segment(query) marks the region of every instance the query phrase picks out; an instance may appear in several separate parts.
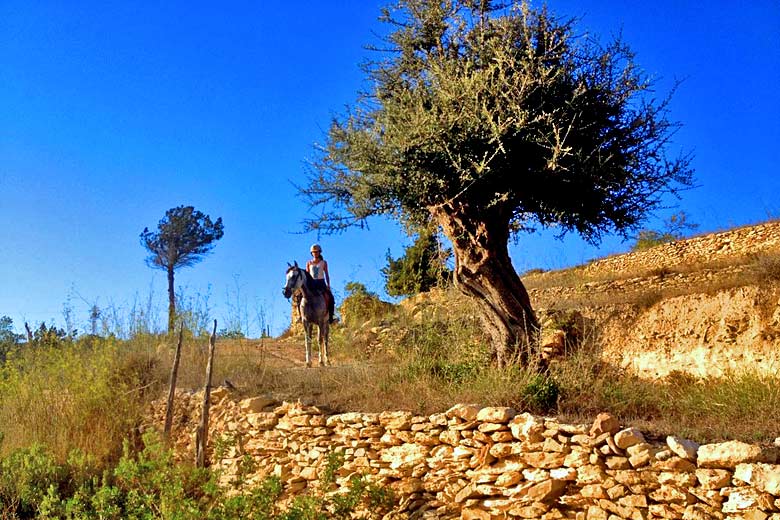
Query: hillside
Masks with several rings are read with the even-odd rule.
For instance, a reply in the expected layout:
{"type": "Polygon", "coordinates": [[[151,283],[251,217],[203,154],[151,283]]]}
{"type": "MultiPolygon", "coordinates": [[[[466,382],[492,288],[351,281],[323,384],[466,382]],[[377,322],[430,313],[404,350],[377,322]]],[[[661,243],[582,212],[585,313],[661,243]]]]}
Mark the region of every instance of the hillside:
{"type": "MultiPolygon", "coordinates": [[[[771,223],[670,243],[644,252],[607,258],[573,269],[524,276],[544,329],[542,337],[548,363],[544,376],[527,366],[496,372],[480,356],[483,339],[469,303],[452,290],[439,290],[409,298],[395,308],[366,293],[342,306],[343,324],[334,330],[334,366],[303,369],[301,337],[293,333],[282,339],[220,344],[222,372],[237,382],[214,390],[210,458],[226,487],[247,490],[273,475],[284,483],[283,500],[344,493],[358,475],[391,491],[396,501],[392,512],[364,511],[378,518],[479,519],[520,518],[565,519],[763,519],[780,517],[780,457],[776,338],[779,333],[780,223],[771,223]],[[333,484],[323,489],[323,475],[335,455],[340,461],[333,484]]],[[[179,391],[172,440],[180,457],[191,460],[202,393],[179,391]]],[[[154,405],[146,428],[158,428],[164,416],[163,400],[154,405]]]]}
{"type": "Polygon", "coordinates": [[[771,222],[660,245],[649,250],[605,258],[573,269],[527,275],[524,279],[535,306],[540,309],[576,309],[586,318],[588,333],[596,335],[604,359],[643,377],[660,378],[676,371],[700,377],[721,376],[748,368],[767,374],[775,374],[780,366],[780,353],[777,344],[780,333],[780,222],[771,222]]]}

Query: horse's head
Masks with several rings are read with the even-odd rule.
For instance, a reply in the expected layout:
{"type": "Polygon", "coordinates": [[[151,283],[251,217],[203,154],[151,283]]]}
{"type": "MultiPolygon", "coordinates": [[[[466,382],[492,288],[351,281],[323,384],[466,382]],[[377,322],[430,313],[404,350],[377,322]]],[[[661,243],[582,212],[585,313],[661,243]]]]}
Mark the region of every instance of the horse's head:
{"type": "Polygon", "coordinates": [[[289,299],[293,294],[295,290],[300,288],[305,283],[305,272],[298,266],[297,261],[292,265],[288,264],[288,268],[286,272],[286,282],[283,291],[284,297],[289,299]]]}

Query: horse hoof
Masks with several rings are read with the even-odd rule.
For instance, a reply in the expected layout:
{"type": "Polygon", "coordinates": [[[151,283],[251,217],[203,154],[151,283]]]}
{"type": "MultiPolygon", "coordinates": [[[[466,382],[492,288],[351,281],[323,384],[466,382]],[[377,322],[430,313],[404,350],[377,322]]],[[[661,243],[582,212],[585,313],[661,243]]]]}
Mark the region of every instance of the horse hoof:
{"type": "Polygon", "coordinates": [[[312,363],[310,362],[306,362],[306,368],[310,368],[312,367],[312,363]]]}

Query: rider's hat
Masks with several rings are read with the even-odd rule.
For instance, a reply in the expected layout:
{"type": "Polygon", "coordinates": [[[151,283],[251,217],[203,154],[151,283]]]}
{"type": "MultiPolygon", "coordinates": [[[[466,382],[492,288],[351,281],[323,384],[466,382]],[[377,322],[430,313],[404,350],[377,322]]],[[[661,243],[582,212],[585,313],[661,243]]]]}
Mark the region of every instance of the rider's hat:
{"type": "Polygon", "coordinates": [[[322,249],[320,245],[315,243],[315,244],[312,245],[310,249],[311,252],[321,252],[322,250],[322,249]]]}

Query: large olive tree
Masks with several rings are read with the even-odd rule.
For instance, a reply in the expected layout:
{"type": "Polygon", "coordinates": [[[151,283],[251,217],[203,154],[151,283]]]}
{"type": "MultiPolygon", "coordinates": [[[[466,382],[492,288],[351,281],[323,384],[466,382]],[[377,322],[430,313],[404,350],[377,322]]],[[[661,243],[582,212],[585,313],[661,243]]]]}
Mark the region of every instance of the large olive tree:
{"type": "Polygon", "coordinates": [[[213,249],[217,240],[221,239],[224,233],[224,228],[221,217],[214,221],[208,216],[190,206],[179,206],[167,210],[165,216],[159,221],[157,231],[154,232],[145,227],[140,236],[141,243],[150,253],[146,260],[147,264],[151,267],[165,270],[167,274],[169,305],[168,332],[173,333],[176,313],[174,279],[176,269],[191,266],[199,262],[213,249]]]}
{"type": "Polygon", "coordinates": [[[307,228],[334,233],[365,222],[366,217],[385,214],[410,224],[438,224],[452,242],[456,263],[454,279],[459,289],[479,300],[498,365],[515,361],[538,327],[529,297],[511,263],[507,245],[512,234],[539,225],[565,232],[573,230],[594,243],[606,232],[633,230],[664,193],[672,192],[692,182],[689,156],[668,157],[667,148],[678,123],[668,120],[667,99],[652,98],[652,83],[636,65],[630,49],[618,39],[603,45],[575,32],[574,22],[514,1],[503,3],[487,0],[400,0],[380,18],[392,26],[375,59],[364,66],[372,90],[361,95],[344,116],[333,120],[306,185],[300,188],[316,216],[306,221],[307,228]]]}

